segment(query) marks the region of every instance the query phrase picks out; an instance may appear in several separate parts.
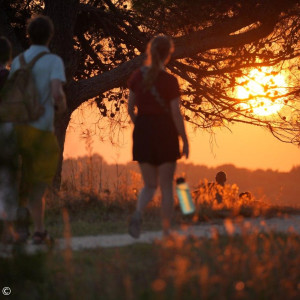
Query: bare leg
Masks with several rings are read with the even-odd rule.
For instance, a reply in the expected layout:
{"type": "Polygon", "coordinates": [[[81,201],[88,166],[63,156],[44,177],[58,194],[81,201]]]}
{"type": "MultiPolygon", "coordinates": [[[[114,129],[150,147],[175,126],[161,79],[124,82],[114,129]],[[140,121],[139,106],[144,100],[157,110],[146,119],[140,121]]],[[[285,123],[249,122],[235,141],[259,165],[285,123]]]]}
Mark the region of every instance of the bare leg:
{"type": "Polygon", "coordinates": [[[166,235],[170,234],[169,233],[170,228],[171,224],[171,220],[173,213],[173,205],[174,201],[173,188],[173,184],[174,174],[176,167],[176,162],[168,162],[170,163],[165,163],[159,166],[159,184],[161,189],[162,195],[162,219],[163,233],[166,235]]]}
{"type": "Polygon", "coordinates": [[[44,213],[45,207],[44,194],[48,184],[44,183],[40,182],[40,183],[35,184],[29,194],[29,196],[28,207],[32,217],[34,224],[34,231],[37,232],[43,232],[45,231],[44,222],[44,213]]]}
{"type": "Polygon", "coordinates": [[[141,163],[139,164],[144,182],[144,186],[140,193],[138,197],[137,207],[135,213],[131,216],[128,230],[130,235],[135,238],[139,238],[141,229],[142,218],[142,214],[144,210],[147,205],[152,199],[154,195],[157,185],[157,178],[158,174],[157,171],[157,167],[147,163],[141,163]]]}
{"type": "Polygon", "coordinates": [[[157,182],[158,176],[157,167],[147,163],[141,163],[139,164],[144,182],[144,186],[140,193],[138,197],[137,207],[137,211],[141,213],[142,213],[147,205],[152,199],[156,190],[157,186],[157,182]]]}

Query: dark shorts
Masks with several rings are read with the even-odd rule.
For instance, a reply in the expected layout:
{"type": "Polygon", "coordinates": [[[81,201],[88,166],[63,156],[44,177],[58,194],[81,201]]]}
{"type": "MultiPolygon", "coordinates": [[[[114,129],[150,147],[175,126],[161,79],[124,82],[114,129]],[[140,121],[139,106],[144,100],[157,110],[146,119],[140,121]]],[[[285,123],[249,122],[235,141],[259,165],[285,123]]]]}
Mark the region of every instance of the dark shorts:
{"type": "Polygon", "coordinates": [[[155,165],[160,165],[167,162],[173,162],[180,158],[178,134],[171,116],[167,114],[161,115],[143,115],[137,117],[133,133],[133,160],[142,163],[149,163],[155,165]]]}

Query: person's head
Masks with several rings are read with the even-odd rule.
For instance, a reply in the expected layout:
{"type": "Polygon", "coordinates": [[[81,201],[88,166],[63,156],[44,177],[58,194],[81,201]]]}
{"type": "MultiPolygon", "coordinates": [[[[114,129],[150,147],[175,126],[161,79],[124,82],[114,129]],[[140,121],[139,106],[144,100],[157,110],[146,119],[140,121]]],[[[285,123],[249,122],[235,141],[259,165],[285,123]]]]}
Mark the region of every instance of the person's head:
{"type": "Polygon", "coordinates": [[[225,172],[221,171],[217,173],[215,178],[217,183],[221,185],[224,185],[227,179],[226,174],[225,172]]]}
{"type": "Polygon", "coordinates": [[[10,42],[6,37],[2,36],[0,36],[0,64],[3,65],[4,65],[10,61],[12,56],[12,47],[10,42]]]}
{"type": "Polygon", "coordinates": [[[54,26],[52,20],[48,17],[39,15],[29,20],[27,27],[27,32],[29,36],[31,43],[37,45],[48,45],[54,33],[54,26]]]}
{"type": "Polygon", "coordinates": [[[146,62],[150,65],[162,65],[167,64],[171,56],[174,51],[174,46],[173,42],[171,38],[165,35],[158,35],[153,38],[150,41],[147,46],[147,57],[148,61],[146,62]]]}
{"type": "Polygon", "coordinates": [[[252,200],[253,196],[252,195],[248,190],[247,192],[243,192],[239,194],[239,199],[244,200],[252,200]]]}
{"type": "Polygon", "coordinates": [[[168,63],[174,50],[174,46],[173,42],[171,38],[165,35],[158,35],[149,42],[147,46],[147,59],[146,64],[150,67],[144,80],[144,85],[146,89],[149,89],[155,80],[161,68],[168,63]]]}

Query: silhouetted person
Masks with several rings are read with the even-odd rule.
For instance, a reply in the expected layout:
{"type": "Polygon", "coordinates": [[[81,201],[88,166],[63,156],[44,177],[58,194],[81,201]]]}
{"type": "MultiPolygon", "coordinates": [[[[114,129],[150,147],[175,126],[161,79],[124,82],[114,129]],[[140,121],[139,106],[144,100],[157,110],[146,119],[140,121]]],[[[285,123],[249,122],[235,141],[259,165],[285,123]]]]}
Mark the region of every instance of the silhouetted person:
{"type": "Polygon", "coordinates": [[[172,215],[174,198],[173,191],[174,174],[176,166],[176,160],[180,158],[178,135],[182,138],[183,144],[183,153],[187,158],[189,154],[189,147],[184,125],[183,118],[180,111],[180,93],[178,81],[174,76],[165,71],[165,66],[169,61],[174,50],[173,41],[166,36],[160,35],[152,39],[148,44],[147,53],[149,63],[136,71],[132,74],[128,82],[130,93],[128,107],[128,112],[134,125],[133,140],[133,160],[138,161],[141,171],[144,183],[144,187],[139,194],[136,211],[131,217],[129,227],[129,234],[135,238],[139,238],[142,219],[142,214],[147,204],[153,197],[159,182],[162,194],[162,206],[163,228],[165,234],[168,234],[172,215]],[[134,111],[137,107],[137,113],[134,111]]]}
{"type": "Polygon", "coordinates": [[[224,187],[224,185],[227,179],[226,174],[225,172],[221,171],[217,173],[215,179],[217,183],[218,184],[224,187]]]}
{"type": "MultiPolygon", "coordinates": [[[[52,241],[44,226],[44,211],[45,207],[44,194],[47,186],[51,184],[56,171],[60,151],[56,137],[54,133],[54,119],[55,113],[62,113],[66,108],[65,96],[61,85],[66,81],[63,61],[59,56],[50,53],[48,46],[54,33],[54,27],[50,18],[45,16],[37,16],[28,23],[27,30],[31,43],[31,47],[14,59],[11,67],[10,76],[24,64],[26,64],[38,58],[33,67],[32,72],[38,92],[40,102],[44,108],[44,113],[38,120],[23,124],[17,124],[16,130],[19,149],[22,160],[22,173],[21,180],[22,198],[28,206],[34,225],[33,243],[38,244],[52,241]]],[[[24,238],[26,238],[28,228],[24,228],[20,233],[25,231],[24,238]]]]}
{"type": "Polygon", "coordinates": [[[215,179],[217,184],[216,188],[216,192],[215,199],[216,199],[218,203],[222,203],[223,199],[222,193],[219,193],[219,192],[224,186],[227,179],[226,174],[225,172],[221,171],[217,173],[215,179]]]}
{"type": "MultiPolygon", "coordinates": [[[[2,233],[0,232],[2,242],[15,242],[15,236],[13,226],[16,216],[18,192],[17,185],[17,178],[18,158],[16,141],[12,123],[4,122],[0,122],[0,219],[3,223],[3,228],[2,233]]],[[[1,90],[7,79],[10,72],[6,69],[6,65],[10,62],[12,53],[12,48],[9,40],[2,36],[0,38],[0,102],[1,100],[1,90]]]]}
{"type": "Polygon", "coordinates": [[[252,200],[253,197],[252,194],[248,191],[244,192],[243,192],[239,194],[239,198],[240,200],[244,200],[248,201],[252,200]]]}

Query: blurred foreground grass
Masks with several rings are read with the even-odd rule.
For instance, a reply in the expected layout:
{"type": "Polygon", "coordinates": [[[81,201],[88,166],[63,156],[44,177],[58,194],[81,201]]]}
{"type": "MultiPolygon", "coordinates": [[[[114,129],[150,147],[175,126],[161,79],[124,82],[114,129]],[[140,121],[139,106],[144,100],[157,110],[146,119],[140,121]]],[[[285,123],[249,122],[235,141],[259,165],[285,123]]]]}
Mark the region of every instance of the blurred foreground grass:
{"type": "Polygon", "coordinates": [[[137,245],[121,248],[111,248],[77,252],[47,253],[31,256],[18,255],[9,259],[0,258],[0,281],[3,286],[8,286],[13,290],[10,299],[34,300],[55,299],[85,300],[96,299],[111,300],[116,299],[198,299],[270,299],[274,300],[291,299],[299,299],[300,293],[300,236],[293,234],[249,234],[245,233],[241,236],[215,236],[211,239],[197,239],[192,237],[186,238],[177,236],[148,245],[137,245]]]}

